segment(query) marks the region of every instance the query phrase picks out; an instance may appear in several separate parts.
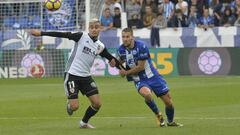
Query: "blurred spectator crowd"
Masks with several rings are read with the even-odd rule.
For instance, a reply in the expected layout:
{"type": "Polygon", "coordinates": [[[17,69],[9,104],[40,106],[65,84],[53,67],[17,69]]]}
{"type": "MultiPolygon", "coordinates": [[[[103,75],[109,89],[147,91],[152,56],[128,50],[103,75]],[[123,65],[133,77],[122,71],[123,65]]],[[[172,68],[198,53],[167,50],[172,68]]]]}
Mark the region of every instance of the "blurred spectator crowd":
{"type": "Polygon", "coordinates": [[[105,30],[112,28],[121,28],[121,14],[124,10],[127,14],[127,21],[128,27],[135,28],[153,28],[151,27],[162,28],[171,27],[175,28],[180,27],[189,27],[193,28],[196,27],[200,27],[206,30],[210,27],[219,26],[240,26],[240,0],[105,0],[104,8],[103,8],[101,20],[103,26],[105,30]]]}
{"type": "MultiPolygon", "coordinates": [[[[188,27],[192,28],[196,27],[200,27],[206,30],[211,27],[218,26],[240,26],[240,0],[103,0],[104,4],[101,12],[100,19],[104,30],[115,28],[121,28],[122,23],[121,18],[122,13],[126,11],[126,18],[128,27],[136,29],[143,28],[147,28],[151,29],[153,28],[160,29],[168,27],[173,27],[174,29],[178,27],[188,27]]],[[[11,4],[0,4],[0,22],[1,26],[7,27],[22,28],[41,27],[41,16],[40,16],[42,4],[40,3],[13,3],[11,4]]]]}
{"type": "Polygon", "coordinates": [[[151,45],[154,47],[160,47],[159,36],[159,29],[167,28],[172,27],[175,31],[179,27],[186,27],[193,28],[197,27],[201,28],[206,31],[210,28],[222,26],[226,27],[233,26],[240,26],[240,0],[105,0],[103,12],[101,19],[102,24],[105,30],[112,28],[121,28],[121,14],[123,11],[127,13],[127,26],[134,29],[145,28],[151,29],[151,33],[150,37],[151,41],[151,45]]]}

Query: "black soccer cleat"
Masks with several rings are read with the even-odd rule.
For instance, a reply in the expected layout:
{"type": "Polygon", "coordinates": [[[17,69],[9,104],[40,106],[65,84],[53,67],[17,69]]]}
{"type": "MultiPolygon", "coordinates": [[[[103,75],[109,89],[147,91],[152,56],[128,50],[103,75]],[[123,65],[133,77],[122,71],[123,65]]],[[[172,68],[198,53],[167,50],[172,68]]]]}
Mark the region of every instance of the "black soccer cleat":
{"type": "Polygon", "coordinates": [[[182,127],[184,125],[179,123],[173,122],[170,123],[167,123],[167,126],[172,127],[182,127]]]}

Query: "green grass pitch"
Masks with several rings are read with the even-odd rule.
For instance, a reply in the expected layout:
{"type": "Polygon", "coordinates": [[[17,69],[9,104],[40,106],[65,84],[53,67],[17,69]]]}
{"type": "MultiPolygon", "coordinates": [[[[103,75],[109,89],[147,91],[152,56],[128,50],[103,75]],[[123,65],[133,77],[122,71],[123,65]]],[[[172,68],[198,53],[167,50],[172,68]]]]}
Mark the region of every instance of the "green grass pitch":
{"type": "MultiPolygon", "coordinates": [[[[180,77],[166,77],[173,99],[175,107],[175,120],[185,125],[180,128],[167,127],[161,128],[156,126],[155,116],[144,103],[143,99],[136,91],[133,84],[119,77],[94,77],[99,88],[102,102],[102,107],[98,114],[89,121],[97,128],[90,130],[83,129],[79,129],[79,121],[82,117],[86,109],[89,104],[87,98],[80,95],[80,109],[71,117],[68,116],[65,109],[66,101],[62,78],[40,79],[0,79],[0,135],[240,135],[240,77],[236,76],[231,76],[225,77],[221,76],[213,77],[202,77],[184,76],[180,77]]],[[[162,112],[164,112],[164,107],[160,99],[154,97],[162,112]]]]}

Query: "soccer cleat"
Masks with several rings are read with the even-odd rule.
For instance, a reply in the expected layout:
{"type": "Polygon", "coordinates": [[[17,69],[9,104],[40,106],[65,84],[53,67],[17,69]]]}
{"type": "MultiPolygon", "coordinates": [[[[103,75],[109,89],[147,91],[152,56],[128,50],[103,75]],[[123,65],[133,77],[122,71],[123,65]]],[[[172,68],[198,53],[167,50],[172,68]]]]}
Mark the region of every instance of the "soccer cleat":
{"type": "Polygon", "coordinates": [[[91,129],[96,128],[91,125],[92,124],[85,123],[82,121],[80,123],[80,128],[85,129],[91,129]]]}
{"type": "Polygon", "coordinates": [[[67,105],[66,109],[69,116],[71,116],[73,114],[73,110],[70,108],[70,104],[68,102],[67,105]]]}
{"type": "Polygon", "coordinates": [[[174,127],[182,127],[184,125],[179,123],[173,122],[170,123],[167,123],[167,126],[174,127]]]}
{"type": "Polygon", "coordinates": [[[157,117],[157,125],[161,127],[164,127],[165,125],[164,120],[162,114],[158,114],[157,117]]]}

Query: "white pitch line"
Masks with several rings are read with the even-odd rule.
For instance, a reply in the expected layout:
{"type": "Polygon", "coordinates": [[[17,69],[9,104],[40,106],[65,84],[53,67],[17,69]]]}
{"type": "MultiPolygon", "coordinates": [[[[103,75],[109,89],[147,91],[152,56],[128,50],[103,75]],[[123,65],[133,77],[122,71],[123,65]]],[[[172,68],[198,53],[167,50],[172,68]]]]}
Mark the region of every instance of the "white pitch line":
{"type": "MultiPolygon", "coordinates": [[[[81,119],[81,117],[0,117],[0,120],[53,120],[70,119],[81,119]]],[[[175,117],[175,119],[184,120],[240,120],[240,117],[175,117]]],[[[148,119],[153,117],[94,117],[92,118],[103,119],[148,119]]]]}

